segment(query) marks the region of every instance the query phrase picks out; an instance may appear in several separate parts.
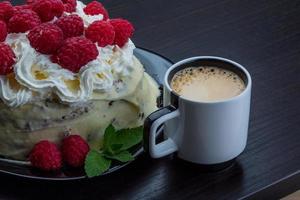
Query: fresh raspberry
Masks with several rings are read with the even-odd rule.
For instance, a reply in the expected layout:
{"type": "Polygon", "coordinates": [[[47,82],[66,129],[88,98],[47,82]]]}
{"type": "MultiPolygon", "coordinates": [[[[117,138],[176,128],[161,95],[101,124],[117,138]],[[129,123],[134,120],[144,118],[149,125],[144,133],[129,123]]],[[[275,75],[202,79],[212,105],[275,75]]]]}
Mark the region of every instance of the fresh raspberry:
{"type": "Polygon", "coordinates": [[[35,2],[35,0],[26,0],[26,4],[30,4],[29,5],[35,2]]]}
{"type": "Polygon", "coordinates": [[[104,47],[108,45],[112,45],[114,43],[115,35],[114,27],[108,22],[106,21],[95,21],[86,29],[85,34],[86,37],[94,42],[97,42],[100,47],[104,47]]]}
{"type": "Polygon", "coordinates": [[[32,4],[32,10],[34,10],[40,17],[43,22],[51,21],[54,17],[59,17],[63,14],[64,10],[64,6],[61,0],[35,0],[32,4]]]}
{"type": "MultiPolygon", "coordinates": [[[[70,12],[68,13],[74,12],[76,11],[77,1],[75,0],[62,0],[64,7],[64,11],[66,12],[70,12]]],[[[34,3],[36,1],[34,0],[26,0],[26,4],[30,5],[34,3]]]]}
{"type": "Polygon", "coordinates": [[[26,4],[22,5],[14,6],[14,12],[18,12],[25,9],[30,9],[33,7],[31,5],[26,4]]]}
{"type": "Polygon", "coordinates": [[[51,54],[56,52],[62,44],[63,42],[63,33],[61,29],[57,26],[55,24],[49,23],[44,23],[32,29],[27,36],[29,40],[32,47],[36,49],[36,51],[37,51],[44,54],[51,54]]]}
{"type": "Polygon", "coordinates": [[[41,23],[39,16],[33,11],[29,9],[25,9],[23,10],[17,11],[13,17],[11,17],[8,23],[8,28],[9,32],[14,33],[25,32],[30,30],[41,23]]]}
{"type": "Polygon", "coordinates": [[[62,166],[62,157],[60,152],[58,148],[54,143],[45,140],[36,144],[32,150],[30,154],[29,159],[33,167],[35,167],[42,170],[48,171],[59,170],[62,166]]]}
{"type": "Polygon", "coordinates": [[[109,18],[108,12],[107,11],[100,2],[96,1],[92,1],[91,3],[87,4],[85,8],[84,7],[84,12],[88,15],[99,15],[99,14],[103,15],[103,19],[106,20],[109,18]]]}
{"type": "Polygon", "coordinates": [[[0,42],[1,42],[5,41],[7,34],[7,27],[5,22],[1,21],[0,22],[0,42]]]}
{"type": "Polygon", "coordinates": [[[77,1],[75,0],[62,0],[64,4],[64,8],[65,12],[70,12],[68,13],[75,12],[77,4],[77,1]]]}
{"type": "Polygon", "coordinates": [[[58,19],[55,23],[58,27],[60,27],[64,34],[64,38],[74,37],[83,35],[84,29],[84,24],[82,18],[75,14],[71,14],[73,15],[64,16],[58,19]]]}
{"type": "Polygon", "coordinates": [[[12,72],[13,72],[13,65],[15,62],[15,60],[16,58],[14,53],[10,46],[7,45],[7,44],[0,42],[0,75],[6,75],[12,72]]]}
{"type": "Polygon", "coordinates": [[[0,20],[6,21],[6,22],[13,16],[14,12],[14,11],[13,7],[9,1],[2,1],[4,2],[0,2],[0,20]]]}
{"type": "Polygon", "coordinates": [[[93,42],[88,39],[81,37],[71,37],[73,38],[69,38],[64,41],[62,46],[55,55],[52,56],[51,59],[53,62],[57,63],[63,67],[75,73],[79,72],[80,68],[85,65],[89,62],[97,58],[97,57],[99,53],[96,46],[93,42]]]}
{"type": "Polygon", "coordinates": [[[84,165],[85,158],[87,154],[89,151],[89,146],[88,144],[81,136],[77,135],[71,135],[63,139],[62,146],[62,155],[64,160],[69,166],[74,167],[80,167],[84,165]]]}
{"type": "Polygon", "coordinates": [[[123,47],[127,42],[129,38],[133,35],[134,29],[133,25],[128,21],[124,19],[118,18],[120,19],[114,19],[110,20],[110,22],[114,28],[115,32],[115,39],[114,44],[118,45],[119,47],[123,47]]]}

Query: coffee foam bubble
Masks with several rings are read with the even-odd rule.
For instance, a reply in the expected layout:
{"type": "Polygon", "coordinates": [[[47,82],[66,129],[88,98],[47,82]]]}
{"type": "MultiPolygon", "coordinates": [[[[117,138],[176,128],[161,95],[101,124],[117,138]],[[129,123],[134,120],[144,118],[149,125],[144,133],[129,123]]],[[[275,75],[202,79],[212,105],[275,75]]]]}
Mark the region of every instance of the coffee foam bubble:
{"type": "Polygon", "coordinates": [[[184,96],[189,99],[201,101],[213,101],[225,99],[233,97],[239,95],[245,88],[245,84],[241,78],[238,75],[231,71],[221,68],[209,66],[202,66],[200,67],[192,67],[186,68],[176,73],[173,78],[171,82],[171,86],[174,91],[180,95],[184,96]]]}

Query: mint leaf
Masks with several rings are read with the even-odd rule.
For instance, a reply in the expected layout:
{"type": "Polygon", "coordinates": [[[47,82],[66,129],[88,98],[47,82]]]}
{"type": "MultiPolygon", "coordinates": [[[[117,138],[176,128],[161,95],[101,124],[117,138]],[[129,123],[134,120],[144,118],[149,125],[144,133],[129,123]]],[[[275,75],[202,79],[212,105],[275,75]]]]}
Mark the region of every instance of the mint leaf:
{"type": "Polygon", "coordinates": [[[85,171],[87,175],[89,178],[101,175],[103,173],[109,169],[112,161],[106,158],[99,152],[95,150],[90,150],[90,151],[86,157],[85,162],[85,171]]]}
{"type": "Polygon", "coordinates": [[[111,144],[111,150],[114,152],[119,152],[123,146],[123,144],[111,144]]]}
{"type": "Polygon", "coordinates": [[[103,144],[103,148],[99,151],[95,150],[91,150],[86,157],[85,164],[85,171],[88,177],[99,176],[110,168],[112,160],[116,160],[122,162],[126,162],[134,160],[133,155],[127,150],[133,146],[141,142],[143,135],[143,127],[139,127],[130,129],[124,129],[116,131],[113,125],[109,125],[106,129],[104,135],[103,144]]]}
{"type": "Polygon", "coordinates": [[[106,151],[110,153],[113,153],[113,148],[112,150],[111,144],[115,137],[116,133],[116,131],[113,125],[111,123],[105,130],[103,142],[103,147],[104,151],[106,151]]]}
{"type": "Polygon", "coordinates": [[[123,129],[116,131],[114,127],[110,124],[105,130],[103,147],[103,151],[111,155],[114,155],[119,153],[125,150],[127,150],[133,146],[141,142],[142,141],[143,133],[143,127],[140,127],[128,129],[123,129]]]}
{"type": "Polygon", "coordinates": [[[130,152],[128,151],[123,151],[119,153],[114,155],[110,155],[104,154],[104,156],[110,159],[118,160],[118,161],[122,162],[126,162],[134,160],[134,158],[130,152]]]}
{"type": "Polygon", "coordinates": [[[141,142],[143,137],[143,127],[138,127],[136,128],[126,129],[122,129],[117,131],[115,136],[113,139],[112,144],[122,144],[122,146],[119,150],[119,152],[122,151],[127,150],[137,144],[141,142]]]}

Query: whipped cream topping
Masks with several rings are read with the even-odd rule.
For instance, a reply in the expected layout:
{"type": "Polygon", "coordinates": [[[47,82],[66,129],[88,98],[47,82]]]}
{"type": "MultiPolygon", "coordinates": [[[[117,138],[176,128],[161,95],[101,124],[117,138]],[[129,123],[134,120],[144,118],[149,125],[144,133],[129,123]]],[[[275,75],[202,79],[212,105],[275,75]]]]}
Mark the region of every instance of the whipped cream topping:
{"type": "Polygon", "coordinates": [[[103,20],[103,15],[99,14],[100,15],[86,15],[83,9],[84,9],[86,5],[80,1],[77,1],[76,11],[75,14],[79,15],[83,20],[85,28],[86,27],[87,27],[93,22],[99,20],[103,20]]]}
{"type": "MultiPolygon", "coordinates": [[[[24,104],[24,102],[29,102],[32,96],[32,92],[29,90],[25,88],[20,88],[14,89],[9,78],[9,77],[0,75],[0,96],[3,102],[7,104],[8,106],[15,107],[24,104]]],[[[13,78],[12,81],[14,81],[13,78]]]]}
{"type": "MultiPolygon", "coordinates": [[[[100,55],[94,60],[82,67],[79,73],[74,73],[61,67],[59,64],[52,63],[48,55],[41,54],[31,47],[29,40],[27,38],[28,33],[8,34],[5,42],[11,46],[16,56],[17,60],[14,66],[14,74],[5,76],[0,76],[0,98],[8,105],[14,107],[18,106],[41,99],[57,97],[64,103],[69,103],[82,102],[91,99],[115,99],[120,97],[126,95],[126,90],[130,81],[136,74],[132,72],[141,70],[135,69],[133,63],[134,58],[133,53],[135,46],[130,39],[125,46],[121,48],[117,46],[97,47],[100,55]]],[[[82,2],[78,1],[75,13],[82,17],[85,27],[97,20],[103,20],[103,15],[90,16],[85,14],[83,10],[85,6],[82,2]]]]}

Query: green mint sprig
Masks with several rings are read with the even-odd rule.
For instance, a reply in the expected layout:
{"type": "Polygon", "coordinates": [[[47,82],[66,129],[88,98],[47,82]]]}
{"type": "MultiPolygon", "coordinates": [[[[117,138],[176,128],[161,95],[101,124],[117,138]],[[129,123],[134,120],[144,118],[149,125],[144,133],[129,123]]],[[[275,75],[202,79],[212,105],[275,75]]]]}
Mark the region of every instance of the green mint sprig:
{"type": "Polygon", "coordinates": [[[113,125],[109,125],[106,129],[104,135],[103,143],[103,147],[99,150],[91,149],[86,157],[85,164],[85,171],[88,177],[93,177],[98,176],[102,174],[109,169],[113,160],[121,162],[126,162],[134,160],[133,155],[127,150],[129,149],[142,141],[143,127],[139,127],[130,129],[126,129],[116,130],[113,125]]]}

